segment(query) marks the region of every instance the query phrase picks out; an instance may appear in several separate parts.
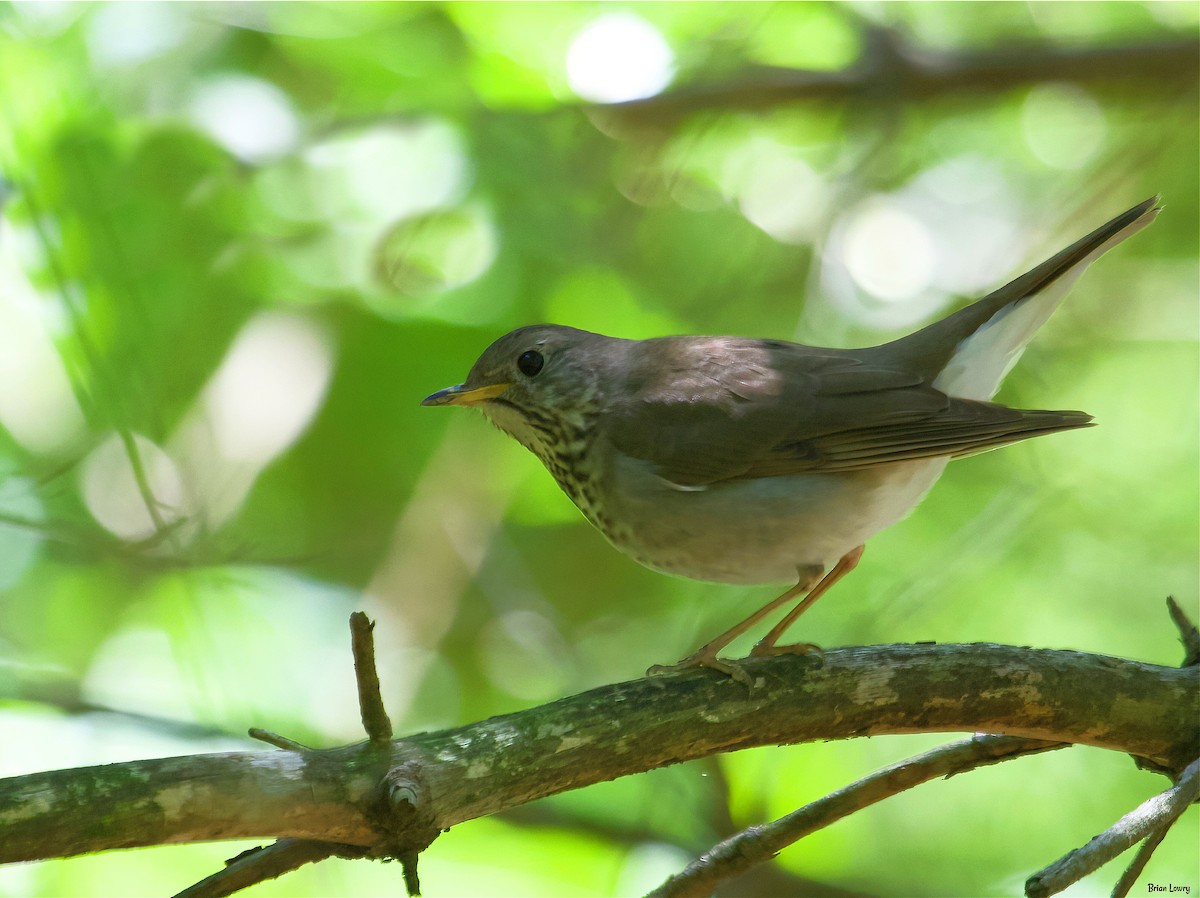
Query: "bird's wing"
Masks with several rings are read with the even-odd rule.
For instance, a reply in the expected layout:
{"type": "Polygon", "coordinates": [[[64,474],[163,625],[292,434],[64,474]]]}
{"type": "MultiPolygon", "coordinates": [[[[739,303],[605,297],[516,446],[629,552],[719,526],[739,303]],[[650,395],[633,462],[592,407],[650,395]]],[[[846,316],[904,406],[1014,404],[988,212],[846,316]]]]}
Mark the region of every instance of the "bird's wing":
{"type": "Polygon", "coordinates": [[[645,365],[632,364],[624,400],[609,412],[606,435],[618,451],[653,464],[661,477],[682,486],[701,486],[725,481],[817,472],[839,472],[907,460],[970,454],[1041,434],[1087,425],[1091,417],[1079,412],[1018,410],[991,403],[952,398],[932,387],[920,374],[904,371],[852,350],[828,350],[775,341],[710,338],[705,341],[672,341],[656,343],[645,365]]]}

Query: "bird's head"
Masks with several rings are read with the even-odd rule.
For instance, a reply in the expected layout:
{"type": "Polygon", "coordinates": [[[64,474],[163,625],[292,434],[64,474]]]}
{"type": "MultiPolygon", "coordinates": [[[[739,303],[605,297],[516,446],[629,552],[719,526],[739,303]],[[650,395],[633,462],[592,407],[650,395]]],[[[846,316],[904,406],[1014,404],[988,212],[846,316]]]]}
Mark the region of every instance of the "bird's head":
{"type": "Polygon", "coordinates": [[[545,460],[549,450],[561,445],[600,404],[603,383],[610,377],[615,357],[621,356],[620,347],[630,342],[559,325],[535,325],[519,328],[497,339],[477,360],[463,383],[438,391],[422,400],[424,406],[455,405],[477,407],[495,424],[545,460]]]}

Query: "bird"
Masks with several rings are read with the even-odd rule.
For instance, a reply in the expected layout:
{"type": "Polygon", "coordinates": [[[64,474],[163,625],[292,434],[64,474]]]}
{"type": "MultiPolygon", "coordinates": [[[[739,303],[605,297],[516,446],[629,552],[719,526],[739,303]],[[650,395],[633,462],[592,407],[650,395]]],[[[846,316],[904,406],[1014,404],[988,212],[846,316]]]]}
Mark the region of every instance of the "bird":
{"type": "Polygon", "coordinates": [[[788,602],[796,602],[751,650],[752,658],[820,649],[811,643],[778,643],[795,620],[859,563],[867,539],[910,514],[952,460],[1041,435],[1091,426],[1093,417],[1081,411],[1017,409],[990,401],[1022,351],[1091,262],[1152,222],[1162,209],[1158,195],[1129,209],[1013,281],[932,324],[891,342],[855,349],[825,348],[775,339],[679,335],[637,340],[617,338],[555,324],[524,325],[498,338],[480,354],[463,383],[437,391],[422,401],[425,406],[470,406],[535,454],[582,513],[617,549],[651,569],[696,580],[746,585],[789,582],[791,587],[675,665],[654,665],[648,674],[708,667],[749,683],[742,664],[718,656],[729,644],[788,602]]]}

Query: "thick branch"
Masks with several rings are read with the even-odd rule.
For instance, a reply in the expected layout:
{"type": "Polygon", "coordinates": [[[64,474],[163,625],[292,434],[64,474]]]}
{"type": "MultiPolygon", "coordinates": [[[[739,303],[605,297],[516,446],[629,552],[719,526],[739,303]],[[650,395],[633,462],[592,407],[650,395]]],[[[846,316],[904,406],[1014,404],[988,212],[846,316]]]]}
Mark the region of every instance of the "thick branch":
{"type": "Polygon", "coordinates": [[[823,661],[797,656],[748,661],[744,668],[757,680],[753,690],[712,672],[696,671],[607,686],[549,704],[454,729],[397,740],[387,752],[360,745],[319,752],[234,753],[142,761],[0,779],[0,863],[155,844],[263,837],[317,839],[399,857],[406,845],[420,851],[437,831],[545,796],[691,759],[760,745],[911,732],[985,732],[1091,745],[1131,754],[1176,771],[1200,753],[1200,668],[1175,669],[1074,652],[985,645],[876,646],[827,650],[823,661]]]}

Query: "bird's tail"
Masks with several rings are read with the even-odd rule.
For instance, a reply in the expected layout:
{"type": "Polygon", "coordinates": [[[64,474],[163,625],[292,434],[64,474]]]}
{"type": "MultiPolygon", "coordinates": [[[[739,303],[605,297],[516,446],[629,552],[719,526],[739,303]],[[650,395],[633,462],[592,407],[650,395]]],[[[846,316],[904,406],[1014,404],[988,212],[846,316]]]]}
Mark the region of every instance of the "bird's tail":
{"type": "MultiPolygon", "coordinates": [[[[1103,253],[1150,224],[1158,214],[1160,197],[1155,196],[1128,210],[1018,278],[962,310],[903,339],[903,350],[916,368],[936,377],[933,385],[949,395],[980,400],[990,399],[1035,332],[1043,325],[1086,268],[1103,253]]],[[[901,347],[891,343],[893,351],[901,347]]]]}

